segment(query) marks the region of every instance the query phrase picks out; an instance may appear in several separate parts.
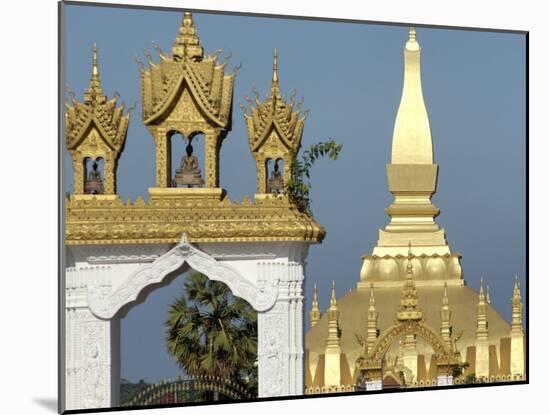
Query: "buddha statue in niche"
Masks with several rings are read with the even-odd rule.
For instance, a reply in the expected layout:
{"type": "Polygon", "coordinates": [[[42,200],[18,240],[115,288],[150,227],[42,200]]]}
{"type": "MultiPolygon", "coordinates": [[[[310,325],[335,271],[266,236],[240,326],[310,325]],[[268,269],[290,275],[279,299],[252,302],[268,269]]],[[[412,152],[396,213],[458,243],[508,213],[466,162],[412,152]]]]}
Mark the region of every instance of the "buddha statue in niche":
{"type": "Polygon", "coordinates": [[[98,169],[98,165],[97,161],[94,161],[92,168],[85,183],[85,194],[102,194],[104,191],[103,181],[101,177],[101,174],[98,169]]]}
{"type": "Polygon", "coordinates": [[[193,147],[190,140],[186,148],[186,155],[181,158],[180,167],[176,171],[175,177],[172,181],[172,187],[186,186],[190,188],[194,186],[201,187],[205,184],[202,178],[197,157],[193,155],[193,147]]]}

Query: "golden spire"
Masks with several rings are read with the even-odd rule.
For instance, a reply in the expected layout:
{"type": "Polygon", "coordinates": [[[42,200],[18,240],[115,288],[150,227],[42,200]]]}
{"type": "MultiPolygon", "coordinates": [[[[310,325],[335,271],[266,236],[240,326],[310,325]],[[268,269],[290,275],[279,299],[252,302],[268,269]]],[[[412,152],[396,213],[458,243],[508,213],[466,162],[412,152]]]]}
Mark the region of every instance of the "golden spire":
{"type": "Polygon", "coordinates": [[[314,327],[320,319],[321,315],[318,302],[318,293],[316,284],[314,284],[313,294],[312,307],[310,314],[310,317],[311,327],[314,327]]]}
{"type": "Polygon", "coordinates": [[[484,293],[483,282],[483,277],[481,277],[480,285],[479,298],[477,310],[477,317],[476,340],[488,340],[488,330],[487,311],[487,307],[486,298],[484,293]]]}
{"type": "Polygon", "coordinates": [[[174,42],[172,50],[175,60],[180,60],[185,58],[189,58],[198,61],[202,60],[204,54],[192,16],[192,12],[185,12],[181,22],[178,34],[174,42]]]}
{"type": "Polygon", "coordinates": [[[512,332],[523,333],[523,305],[521,295],[519,279],[516,274],[513,291],[512,302],[512,332]]]}
{"type": "Polygon", "coordinates": [[[422,318],[422,312],[417,309],[418,301],[417,292],[414,281],[412,261],[414,257],[412,253],[411,243],[409,243],[407,262],[407,269],[406,278],[401,297],[401,307],[397,314],[398,320],[418,320],[422,318]]]}
{"type": "Polygon", "coordinates": [[[98,67],[97,48],[95,42],[93,46],[92,67],[92,73],[89,85],[84,95],[85,101],[90,102],[94,100],[100,100],[105,101],[105,98],[102,89],[99,71],[98,67]]]}
{"type": "Polygon", "coordinates": [[[445,280],[444,286],[444,290],[442,304],[440,313],[441,323],[441,327],[440,329],[441,335],[446,345],[451,349],[451,326],[450,322],[451,316],[451,312],[448,304],[449,304],[447,289],[447,283],[445,280]]]}
{"type": "Polygon", "coordinates": [[[335,286],[334,280],[332,284],[332,289],[330,302],[330,306],[328,310],[328,328],[327,349],[334,348],[339,348],[340,344],[338,324],[339,313],[337,305],[335,286]]]}
{"type": "Polygon", "coordinates": [[[423,97],[421,82],[420,57],[421,48],[416,38],[416,31],[413,27],[409,29],[409,37],[404,49],[404,80],[402,96],[394,127],[391,164],[433,164],[433,157],[432,141],[429,121],[423,97]]]}
{"type": "Polygon", "coordinates": [[[278,76],[278,59],[277,50],[278,49],[274,48],[273,61],[273,71],[272,80],[271,93],[270,97],[273,102],[272,107],[272,111],[275,113],[277,109],[277,101],[281,102],[283,98],[282,97],[280,91],[279,81],[278,76]]]}
{"type": "Polygon", "coordinates": [[[489,285],[487,285],[487,289],[486,300],[487,304],[491,304],[490,293],[490,289],[489,285]]]}
{"type": "Polygon", "coordinates": [[[375,342],[378,335],[378,331],[377,322],[379,314],[376,309],[375,304],[374,291],[374,287],[372,282],[370,288],[370,293],[369,306],[367,316],[367,334],[366,338],[367,346],[367,351],[371,349],[372,346],[375,342]]]}

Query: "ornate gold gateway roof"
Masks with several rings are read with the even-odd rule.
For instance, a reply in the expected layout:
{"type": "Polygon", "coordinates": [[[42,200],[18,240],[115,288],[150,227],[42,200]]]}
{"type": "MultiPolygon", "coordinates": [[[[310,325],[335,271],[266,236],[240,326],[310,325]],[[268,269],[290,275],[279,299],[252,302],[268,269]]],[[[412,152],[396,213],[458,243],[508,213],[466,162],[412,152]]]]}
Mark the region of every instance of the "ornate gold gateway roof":
{"type": "MultiPolygon", "coordinates": [[[[122,109],[117,109],[115,100],[107,101],[101,90],[95,48],[91,84],[85,94],[85,102],[68,106],[67,121],[67,149],[73,153],[73,167],[79,179],[75,191],[66,201],[66,226],[65,241],[67,245],[177,243],[185,232],[190,242],[302,241],[312,243],[322,242],[326,231],[310,217],[302,213],[282,194],[258,198],[253,202],[248,197],[232,203],[224,190],[219,187],[219,172],[220,144],[231,127],[233,88],[236,71],[225,73],[227,59],[222,63],[217,61],[218,52],[206,57],[190,13],[185,13],[172,49],[172,56],[165,56],[157,46],[161,62],[155,63],[149,58],[149,68],[141,67],[141,87],[143,106],[143,122],[152,134],[156,145],[156,163],[157,187],[149,189],[149,201],[145,202],[141,196],[134,202],[122,202],[115,190],[116,159],[123,144],[128,123],[128,115],[122,115],[122,109]],[[192,139],[199,132],[205,135],[205,155],[206,187],[178,188],[170,184],[171,131],[177,131],[192,139]],[[115,156],[81,153],[73,150],[90,119],[94,120],[103,138],[112,146],[119,145],[115,156]],[[105,192],[98,194],[85,194],[85,157],[105,157],[105,192]]],[[[275,105],[272,112],[284,140],[292,141],[291,148],[298,148],[304,119],[283,102],[278,90],[275,67],[274,96],[266,106],[275,105]]]]}
{"type": "Polygon", "coordinates": [[[153,197],[147,204],[140,196],[134,203],[124,203],[120,199],[89,195],[89,197],[71,197],[66,204],[66,245],[91,244],[130,244],[153,243],[175,243],[180,240],[182,233],[186,233],[190,242],[291,241],[321,242],[325,235],[325,230],[311,218],[301,213],[283,197],[251,201],[246,196],[240,204],[237,200],[231,203],[228,195],[220,199],[206,197],[160,198],[153,197]]]}

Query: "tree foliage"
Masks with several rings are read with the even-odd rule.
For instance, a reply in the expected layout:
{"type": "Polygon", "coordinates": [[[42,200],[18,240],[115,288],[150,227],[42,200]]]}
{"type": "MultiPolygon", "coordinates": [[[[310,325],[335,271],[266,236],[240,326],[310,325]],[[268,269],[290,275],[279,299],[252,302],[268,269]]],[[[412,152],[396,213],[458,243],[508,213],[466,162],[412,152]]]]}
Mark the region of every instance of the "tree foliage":
{"type": "Polygon", "coordinates": [[[327,156],[333,160],[337,159],[343,146],[332,139],[325,142],[320,142],[311,146],[303,152],[301,159],[298,157],[298,153],[295,150],[291,155],[291,173],[290,178],[285,185],[285,193],[296,206],[300,212],[312,216],[310,194],[311,187],[310,176],[310,171],[314,163],[320,158],[327,156]]]}
{"type": "Polygon", "coordinates": [[[246,301],[233,295],[225,284],[210,280],[201,273],[191,273],[184,284],[184,293],[170,305],[167,319],[165,323],[166,333],[166,343],[168,351],[187,374],[195,376],[207,375],[225,378],[240,383],[249,388],[257,387],[257,369],[255,364],[257,353],[257,320],[256,313],[246,301]]]}

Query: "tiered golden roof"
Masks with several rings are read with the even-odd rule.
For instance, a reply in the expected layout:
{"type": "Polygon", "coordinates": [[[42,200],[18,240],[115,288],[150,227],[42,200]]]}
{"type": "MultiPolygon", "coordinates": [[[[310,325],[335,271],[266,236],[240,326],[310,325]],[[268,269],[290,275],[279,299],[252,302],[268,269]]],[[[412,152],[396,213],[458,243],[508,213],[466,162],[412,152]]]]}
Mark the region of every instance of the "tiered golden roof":
{"type": "Polygon", "coordinates": [[[278,75],[278,61],[277,52],[275,48],[273,59],[273,73],[270,93],[264,102],[261,102],[257,93],[254,102],[248,98],[250,115],[245,107],[241,105],[246,123],[250,149],[257,163],[258,181],[258,194],[267,194],[267,178],[266,161],[271,160],[283,160],[285,164],[284,169],[284,183],[290,179],[290,168],[292,153],[297,152],[300,147],[306,115],[301,109],[302,101],[295,106],[295,92],[287,102],[281,94],[278,75]]]}
{"type": "Polygon", "coordinates": [[[172,108],[185,86],[189,88],[194,99],[209,121],[215,126],[223,128],[229,128],[231,120],[233,85],[237,72],[225,73],[226,62],[219,62],[216,54],[205,56],[193,22],[191,13],[185,12],[177,37],[172,48],[173,56],[167,56],[159,52],[160,62],[156,63],[149,61],[149,69],[141,69],[143,120],[146,125],[158,123],[172,108]]]}
{"type": "Polygon", "coordinates": [[[97,57],[97,49],[95,44],[93,48],[92,71],[90,83],[84,94],[84,99],[81,103],[73,97],[70,104],[66,102],[65,127],[65,135],[67,148],[72,157],[74,170],[75,194],[83,194],[86,171],[84,166],[86,158],[95,159],[102,158],[105,162],[105,194],[112,194],[116,193],[115,178],[116,163],[124,146],[129,122],[129,113],[124,114],[125,104],[118,106],[116,97],[109,100],[103,92],[99,73],[97,57]]]}

